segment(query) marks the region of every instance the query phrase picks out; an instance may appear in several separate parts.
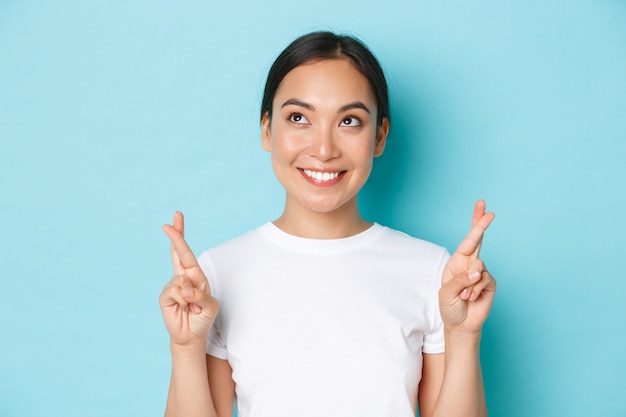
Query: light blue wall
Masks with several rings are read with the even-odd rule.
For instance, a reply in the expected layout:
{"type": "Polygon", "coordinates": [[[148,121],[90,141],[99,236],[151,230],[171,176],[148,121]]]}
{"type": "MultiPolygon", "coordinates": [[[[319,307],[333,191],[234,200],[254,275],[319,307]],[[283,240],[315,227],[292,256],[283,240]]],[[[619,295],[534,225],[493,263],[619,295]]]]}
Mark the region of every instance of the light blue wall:
{"type": "Polygon", "coordinates": [[[364,38],[382,61],[391,83],[393,126],[388,148],[362,195],[362,209],[369,218],[453,248],[467,231],[473,200],[483,197],[498,215],[484,242],[483,258],[500,283],[497,300],[484,332],[482,357],[492,417],[626,416],[626,372],[624,248],[626,201],[626,2],[617,0],[573,1],[319,1],[312,3],[272,0],[229,5],[206,1],[34,1],[0,0],[0,329],[0,416],[154,416],[162,413],[169,376],[168,342],[156,300],[170,273],[168,243],[160,228],[177,208],[187,214],[189,243],[198,252],[279,215],[283,196],[259,143],[258,108],[264,77],[274,57],[293,38],[314,28],[347,31],[364,38]]]}

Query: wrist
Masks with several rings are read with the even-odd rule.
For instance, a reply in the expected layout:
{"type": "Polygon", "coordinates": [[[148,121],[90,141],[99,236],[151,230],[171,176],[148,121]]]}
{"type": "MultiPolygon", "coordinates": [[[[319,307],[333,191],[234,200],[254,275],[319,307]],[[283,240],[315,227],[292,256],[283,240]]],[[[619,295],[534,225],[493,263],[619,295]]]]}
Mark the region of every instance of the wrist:
{"type": "Polygon", "coordinates": [[[203,341],[199,343],[199,342],[180,344],[170,340],[170,351],[172,356],[189,357],[195,357],[200,356],[204,357],[206,353],[206,343],[203,341]]]}
{"type": "Polygon", "coordinates": [[[445,344],[445,363],[446,369],[453,368],[459,370],[464,368],[466,372],[469,369],[480,370],[480,342],[481,336],[480,332],[476,333],[464,331],[459,329],[444,330],[445,344]]]}
{"type": "Polygon", "coordinates": [[[456,346],[457,345],[472,347],[476,346],[477,348],[480,344],[481,337],[482,333],[481,330],[475,331],[462,328],[454,326],[450,327],[444,327],[444,335],[447,346],[450,343],[456,346]]]}

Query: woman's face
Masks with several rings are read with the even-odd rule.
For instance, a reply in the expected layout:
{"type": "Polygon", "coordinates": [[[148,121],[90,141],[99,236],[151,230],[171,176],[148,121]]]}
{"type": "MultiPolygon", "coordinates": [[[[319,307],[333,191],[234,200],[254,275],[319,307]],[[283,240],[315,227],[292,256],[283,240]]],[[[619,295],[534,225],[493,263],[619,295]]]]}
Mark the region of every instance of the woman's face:
{"type": "Polygon", "coordinates": [[[377,107],[375,98],[368,81],[347,59],[331,59],[312,62],[296,67],[284,77],[274,97],[271,121],[266,115],[262,122],[262,147],[272,153],[272,163],[275,174],[287,193],[286,210],[290,207],[318,212],[331,212],[352,203],[356,209],[356,196],[370,175],[374,156],[382,155],[388,130],[388,121],[384,119],[381,127],[377,125],[377,107]]]}

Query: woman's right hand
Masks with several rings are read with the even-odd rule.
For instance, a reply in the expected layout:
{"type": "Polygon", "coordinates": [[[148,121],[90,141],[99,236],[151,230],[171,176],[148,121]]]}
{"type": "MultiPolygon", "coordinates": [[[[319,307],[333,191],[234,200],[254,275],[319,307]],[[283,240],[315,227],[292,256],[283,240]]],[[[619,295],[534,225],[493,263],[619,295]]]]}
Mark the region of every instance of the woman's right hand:
{"type": "Polygon", "coordinates": [[[175,212],[173,225],[166,225],[162,228],[171,241],[171,255],[174,271],[174,276],[164,288],[160,296],[159,301],[166,327],[170,335],[171,344],[183,347],[193,347],[205,349],[206,341],[219,309],[219,303],[211,294],[209,283],[191,250],[184,239],[184,219],[182,213],[175,212]]]}

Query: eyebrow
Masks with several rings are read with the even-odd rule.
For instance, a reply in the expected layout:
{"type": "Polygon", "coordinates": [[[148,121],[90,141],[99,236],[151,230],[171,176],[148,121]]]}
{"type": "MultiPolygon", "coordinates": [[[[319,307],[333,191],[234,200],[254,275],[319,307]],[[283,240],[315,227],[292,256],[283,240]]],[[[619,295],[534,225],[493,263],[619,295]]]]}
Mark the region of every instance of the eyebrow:
{"type": "Polygon", "coordinates": [[[371,113],[369,109],[364,103],[360,102],[356,102],[350,103],[345,105],[340,108],[338,112],[343,112],[352,109],[361,109],[365,111],[369,114],[371,113]]]}
{"type": "Polygon", "coordinates": [[[281,106],[281,108],[283,108],[289,105],[295,105],[313,111],[316,109],[312,105],[297,99],[293,98],[284,102],[281,106]]]}
{"type": "MultiPolygon", "coordinates": [[[[368,107],[364,103],[357,101],[345,105],[340,108],[337,113],[340,113],[352,109],[361,109],[365,111],[369,114],[371,113],[368,107]]],[[[281,109],[289,105],[293,105],[297,106],[302,107],[308,110],[314,111],[315,107],[310,104],[294,98],[292,98],[284,102],[281,106],[281,109]]]]}

